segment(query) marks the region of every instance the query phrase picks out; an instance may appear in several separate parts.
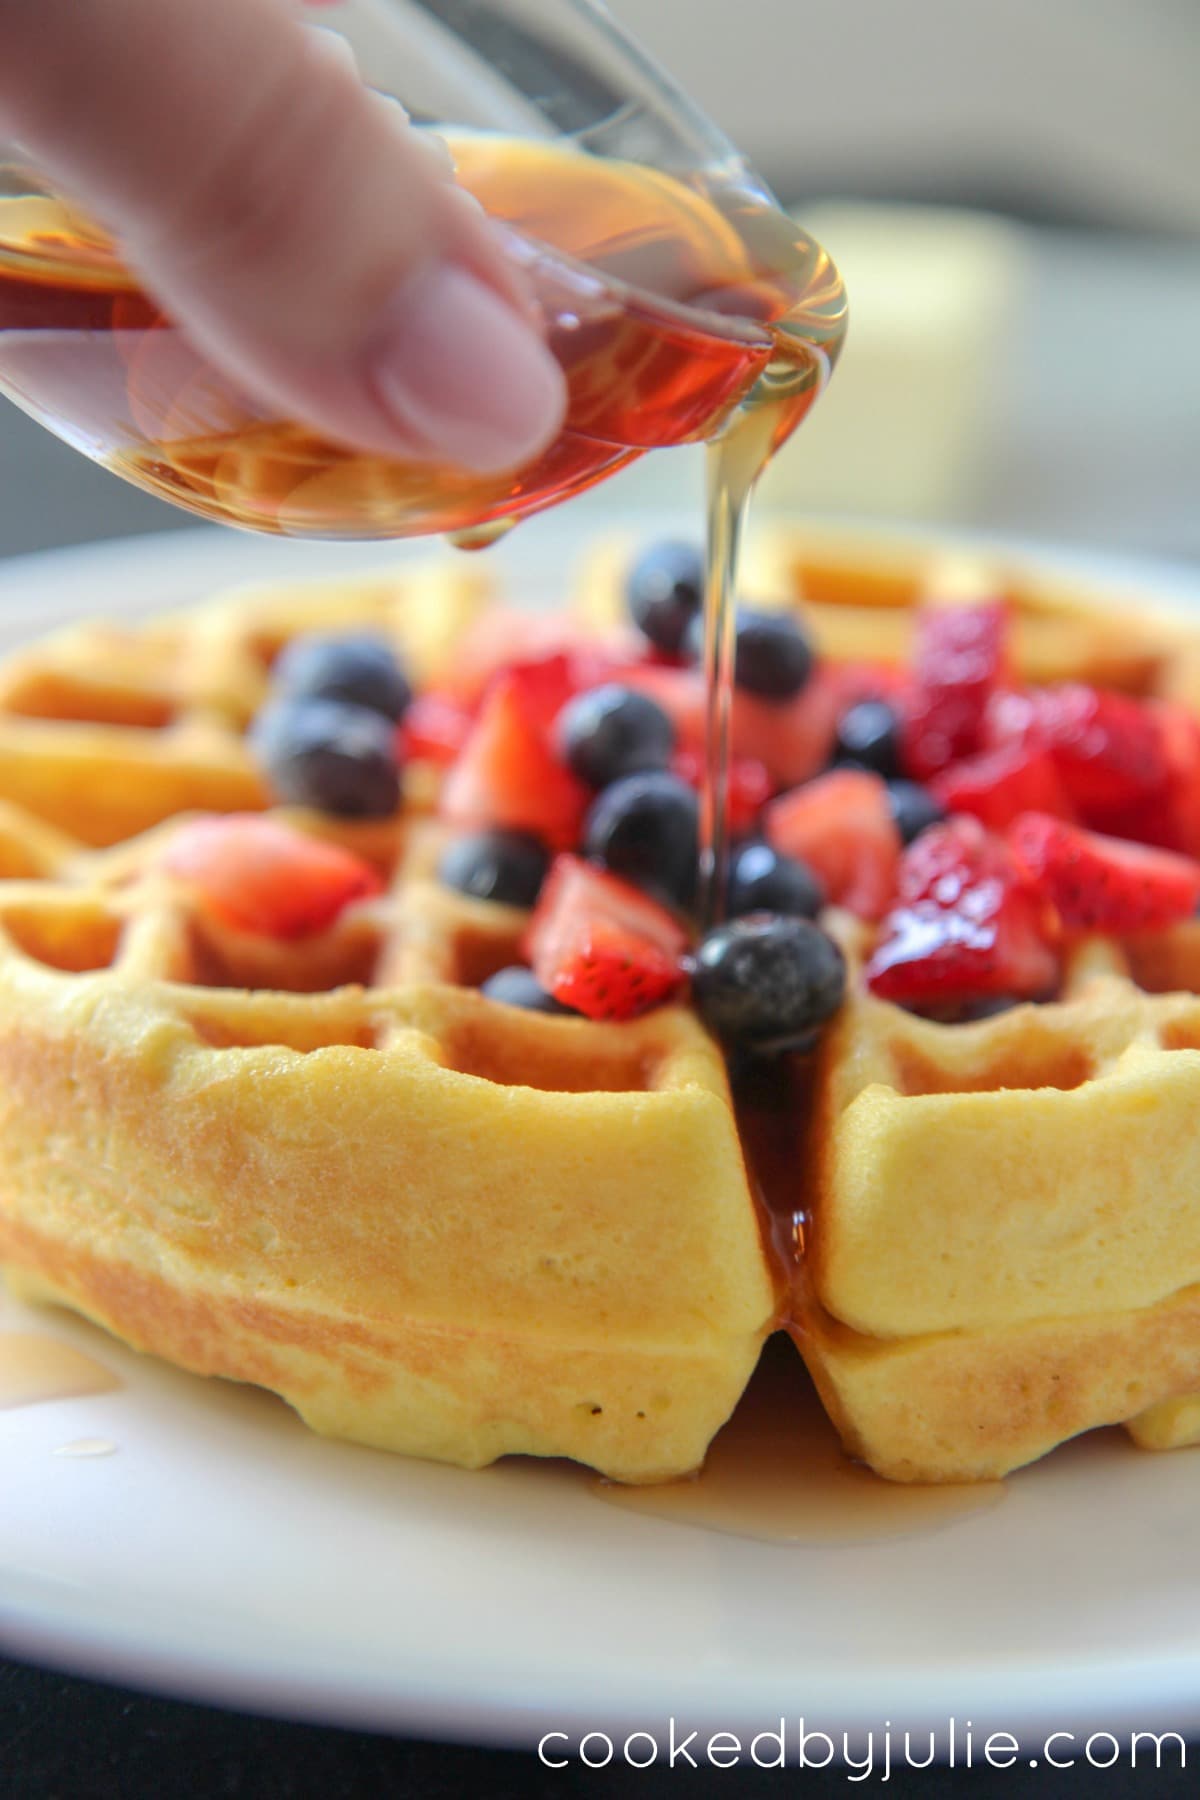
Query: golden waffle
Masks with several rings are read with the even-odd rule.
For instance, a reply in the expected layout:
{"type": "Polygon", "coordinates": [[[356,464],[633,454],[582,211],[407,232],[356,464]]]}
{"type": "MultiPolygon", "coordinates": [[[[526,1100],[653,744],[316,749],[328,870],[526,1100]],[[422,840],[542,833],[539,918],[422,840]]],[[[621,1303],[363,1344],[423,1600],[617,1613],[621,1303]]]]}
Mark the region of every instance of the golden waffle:
{"type": "MultiPolygon", "coordinates": [[[[285,814],[366,854],[388,877],[387,891],[304,944],[278,944],[212,923],[155,869],[155,850],[178,812],[266,803],[241,733],[266,692],[270,659],[297,632],[371,625],[390,633],[422,676],[437,675],[483,597],[478,566],[457,560],[398,578],[231,592],[194,613],[138,628],[80,627],[9,658],[0,673],[0,1252],[21,1290],[61,1299],[172,1362],[276,1388],[320,1431],[473,1465],[513,1449],[574,1456],[624,1480],[653,1480],[694,1467],[739,1394],[783,1300],[750,1194],[719,1055],[684,1007],[616,1026],[516,1012],[473,991],[516,953],[523,915],[447,893],[435,880],[439,828],[421,820],[358,826],[285,814]]],[[[1200,926],[1120,944],[1093,942],[1075,959],[1061,1000],[965,1026],[937,1026],[856,992],[822,1047],[777,1206],[805,1214],[806,1257],[791,1302],[793,1334],[849,1447],[888,1476],[937,1480],[999,1474],[1088,1426],[1126,1420],[1139,1442],[1160,1447],[1200,1439],[1200,1244],[1192,1138],[1200,1071],[1200,926]]],[[[977,558],[806,531],[762,539],[747,591],[806,607],[826,655],[902,659],[916,601],[1004,593],[1014,605],[1021,672],[1038,680],[1080,675],[1137,692],[1200,696],[1200,634],[1141,605],[1106,611],[1091,592],[977,558]]],[[[582,573],[578,603],[595,622],[615,622],[628,549],[607,545],[582,573]]],[[[861,926],[833,918],[854,961],[865,949],[861,926]]]]}
{"type": "MultiPolygon", "coordinates": [[[[1199,1441],[1200,1317],[1200,922],[1121,944],[1092,939],[1073,959],[1059,1000],[963,1025],[936,1025],[871,996],[852,974],[847,1005],[827,1033],[812,1079],[811,1123],[798,1147],[796,1189],[775,1195],[782,1209],[803,1211],[805,1256],[794,1285],[792,1332],[848,1449],[887,1477],[928,1482],[994,1478],[1094,1425],[1125,1423],[1139,1443],[1159,1449],[1199,1441]]],[[[758,539],[742,590],[756,599],[800,607],[825,657],[906,661],[915,605],[1004,597],[1015,615],[1015,664],[1025,680],[1085,679],[1141,694],[1186,699],[1200,711],[1200,629],[1136,596],[1108,596],[1002,559],[810,530],[776,530],[758,539]]],[[[579,589],[585,615],[599,623],[619,616],[629,547],[609,544],[590,560],[579,589]]],[[[829,920],[857,972],[870,948],[867,930],[845,915],[829,920]]]]}
{"type": "MultiPolygon", "coordinates": [[[[3,673],[14,715],[0,720],[0,790],[43,807],[41,820],[9,799],[0,812],[0,1255],[18,1292],[67,1302],[134,1344],[192,1370],[256,1382],[283,1394],[318,1431],[473,1466],[510,1451],[574,1457],[626,1482],[660,1479],[695,1468],[743,1389],[781,1302],[745,1177],[721,1058],[692,1014],[674,1006],[627,1027],[535,1015],[486,1001],[474,988],[517,954],[524,915],[447,892],[435,880],[440,828],[420,821],[350,825],[289,811],[279,815],[368,855],[389,879],[383,897],[347,910],[329,931],[290,945],[232,929],[207,918],[156,864],[180,808],[263,803],[240,730],[265,690],[267,661],[295,631],[373,622],[413,654],[413,633],[454,589],[453,575],[315,589],[239,591],[184,620],[124,631],[86,627],[14,657],[3,673]],[[143,836],[91,851],[61,830],[66,822],[113,840],[132,815],[167,819],[143,836]]],[[[460,631],[478,580],[472,575],[453,612],[436,618],[425,670],[460,631]]]]}
{"type": "MultiPolygon", "coordinates": [[[[134,835],[180,811],[261,809],[269,798],[243,734],[267,695],[270,665],[285,643],[301,633],[372,629],[394,639],[419,682],[434,680],[445,668],[463,631],[491,594],[485,571],[446,560],[383,576],[233,588],[205,606],[142,624],[82,623],[12,653],[0,663],[0,795],[88,844],[106,845],[134,835]]],[[[419,802],[430,797],[420,769],[413,796],[419,802]]]]}

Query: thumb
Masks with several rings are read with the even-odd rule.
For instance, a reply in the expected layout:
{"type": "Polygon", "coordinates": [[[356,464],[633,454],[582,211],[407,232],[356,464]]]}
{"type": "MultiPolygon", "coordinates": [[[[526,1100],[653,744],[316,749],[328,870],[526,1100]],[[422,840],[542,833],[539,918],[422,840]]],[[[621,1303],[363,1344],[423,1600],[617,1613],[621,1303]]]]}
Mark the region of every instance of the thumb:
{"type": "Polygon", "coordinates": [[[383,454],[444,461],[486,472],[513,467],[542,450],[562,424],[565,385],[492,229],[400,113],[368,92],[348,62],[329,55],[279,0],[0,0],[0,118],[52,180],[114,230],[125,258],[198,349],[260,401],[339,440],[383,454]]]}

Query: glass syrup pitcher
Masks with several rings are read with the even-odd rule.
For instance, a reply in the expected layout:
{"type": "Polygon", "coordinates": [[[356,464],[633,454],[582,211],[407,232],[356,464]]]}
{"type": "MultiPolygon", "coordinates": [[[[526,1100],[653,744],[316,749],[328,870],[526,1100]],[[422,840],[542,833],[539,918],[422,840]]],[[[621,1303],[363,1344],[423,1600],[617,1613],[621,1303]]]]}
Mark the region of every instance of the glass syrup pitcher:
{"type": "Polygon", "coordinates": [[[569,390],[568,414],[559,437],[533,461],[498,476],[356,452],[260,405],[197,352],[126,268],[106,234],[14,159],[0,167],[0,391],[70,444],[132,482],[210,520],[290,537],[387,538],[443,532],[480,544],[518,520],[584,490],[651,449],[728,438],[735,420],[747,481],[805,414],[836,361],[845,328],[844,289],[828,256],[787,218],[748,163],[619,29],[599,0],[347,0],[321,7],[320,21],[346,36],[367,84],[401,101],[417,124],[445,138],[459,180],[514,237],[569,390]]]}

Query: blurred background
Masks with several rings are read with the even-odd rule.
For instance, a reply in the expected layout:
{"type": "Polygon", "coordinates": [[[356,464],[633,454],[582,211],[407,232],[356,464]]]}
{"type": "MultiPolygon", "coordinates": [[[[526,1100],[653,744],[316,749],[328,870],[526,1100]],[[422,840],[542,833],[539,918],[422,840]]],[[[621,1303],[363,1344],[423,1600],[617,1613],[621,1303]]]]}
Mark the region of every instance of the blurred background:
{"type": "MultiPolygon", "coordinates": [[[[613,9],[758,164],[843,267],[851,300],[851,339],[832,389],[765,481],[762,506],[982,528],[1073,545],[1200,561],[1200,0],[826,0],[611,0],[613,9]]],[[[85,462],[0,400],[0,554],[195,523],[85,462]]],[[[690,451],[653,458],[576,505],[586,511],[697,505],[700,475],[690,451]]]]}

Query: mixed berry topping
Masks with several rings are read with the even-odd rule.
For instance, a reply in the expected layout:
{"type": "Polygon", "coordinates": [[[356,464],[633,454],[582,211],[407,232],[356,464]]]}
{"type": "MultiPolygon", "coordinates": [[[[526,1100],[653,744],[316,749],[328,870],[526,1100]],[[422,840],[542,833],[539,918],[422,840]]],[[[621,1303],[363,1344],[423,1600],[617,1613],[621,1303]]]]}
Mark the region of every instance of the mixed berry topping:
{"type": "Polygon", "coordinates": [[[582,780],[598,789],[627,776],[668,767],[675,749],[675,729],[669,716],[654,699],[633,689],[612,683],[580,693],[568,701],[558,719],[556,728],[559,751],[568,767],[582,780]]]}
{"type": "Polygon", "coordinates": [[[413,697],[410,684],[387,640],[367,633],[333,638],[316,636],[294,639],[281,654],[271,674],[276,693],[289,698],[326,698],[361,706],[398,724],[413,697]]]}
{"type": "Polygon", "coordinates": [[[842,1005],[847,970],[839,947],[809,919],[757,911],[712,930],[702,939],[696,952],[692,980],[693,997],[702,1017],[714,1032],[733,1047],[765,1055],[813,1049],[819,1030],[842,1005]]]}
{"type": "Polygon", "coordinates": [[[901,721],[895,708],[884,700],[867,698],[847,707],[838,720],[835,738],[835,759],[840,763],[852,763],[887,778],[899,776],[901,772],[901,721]]]}
{"type": "Polygon", "coordinates": [[[552,998],[595,1021],[631,1018],[671,998],[683,985],[688,932],[681,922],[634,886],[605,873],[579,858],[565,854],[555,861],[532,918],[525,947],[537,982],[552,998]]]}
{"type": "Polygon", "coordinates": [[[883,921],[879,939],[867,970],[867,982],[878,996],[918,1008],[935,1007],[948,1001],[1002,994],[1028,999],[1049,997],[1056,985],[1058,970],[1046,902],[1004,840],[986,830],[977,820],[964,815],[929,828],[902,853],[897,874],[895,902],[883,921]]]}
{"type": "Polygon", "coordinates": [[[400,801],[402,752],[396,729],[411,703],[412,687],[387,641],[365,634],[342,637],[312,636],[295,639],[283,650],[272,671],[272,699],[254,721],[250,740],[276,796],[286,803],[309,807],[342,817],[383,818],[394,813],[400,801]]]}
{"type": "Polygon", "coordinates": [[[565,1006],[542,987],[530,968],[516,963],[500,969],[481,984],[480,992],[486,998],[525,1010],[562,1016],[570,1016],[571,1009],[565,1006]]]}
{"type": "Polygon", "coordinates": [[[185,822],[172,833],[162,854],[162,868],[191,888],[209,913],[235,929],[286,940],[302,938],[328,929],[348,905],[377,893],[383,885],[374,869],[357,855],[257,813],[199,817],[185,822]]]}
{"type": "Polygon", "coordinates": [[[946,817],[945,810],[929,789],[916,782],[901,778],[887,782],[887,798],[892,817],[903,844],[909,844],[931,825],[938,823],[946,817]]]}
{"type": "Polygon", "coordinates": [[[680,655],[691,625],[703,613],[705,566],[699,547],[691,543],[670,541],[649,547],[634,564],[628,579],[628,606],[634,623],[650,645],[668,656],[680,655]]]}
{"type": "Polygon", "coordinates": [[[491,829],[454,838],[444,850],[438,866],[438,878],[448,887],[476,899],[527,909],[535,904],[549,865],[549,852],[536,838],[525,833],[491,829]]]}
{"type": "Polygon", "coordinates": [[[679,909],[686,911],[694,899],[699,853],[699,804],[696,790],[678,776],[668,772],[649,772],[617,780],[599,794],[586,815],[581,840],[584,853],[598,865],[634,883],[679,909]]]}
{"type": "MultiPolygon", "coordinates": [[[[943,1019],[968,1020],[1057,994],[1065,957],[1080,936],[1164,929],[1200,908],[1200,723],[1184,707],[1072,682],[1027,686],[1014,673],[1004,604],[939,605],[917,610],[909,666],[819,659],[798,615],[739,609],[728,784],[731,847],[724,924],[702,936],[696,918],[699,793],[705,773],[706,692],[700,654],[704,565],[696,547],[671,542],[648,549],[630,571],[627,625],[605,640],[564,620],[493,612],[466,641],[443,681],[417,694],[384,641],[361,635],[294,642],[275,668],[272,695],[250,737],[275,796],[346,818],[394,814],[407,762],[441,770],[437,812],[448,833],[437,874],[448,889],[529,913],[520,962],[496,972],[480,991],[503,1004],[606,1021],[629,1019],[686,995],[729,1051],[759,1057],[809,1049],[844,997],[847,963],[824,927],[827,907],[857,916],[865,928],[862,983],[879,998],[943,1019]]],[[[242,927],[301,935],[371,889],[370,869],[299,863],[293,881],[278,841],[238,839],[256,870],[236,879],[236,844],[184,833],[175,868],[242,927]],[[282,879],[293,891],[275,903],[269,890],[282,879]]]]}
{"type": "Polygon", "coordinates": [[[825,889],[813,869],[803,861],[780,852],[765,840],[752,838],[735,846],[730,857],[727,892],[727,911],[732,918],[762,912],[815,919],[826,902],[825,889]]]}
{"type": "Polygon", "coordinates": [[[400,765],[394,726],[381,714],[336,698],[279,698],[259,713],[252,731],[252,745],[278,799],[285,803],[312,808],[342,817],[377,818],[394,814],[400,800],[400,765]]]}
{"type": "MultiPolygon", "coordinates": [[[[734,679],[736,688],[773,700],[793,699],[805,687],[812,672],[814,660],[812,647],[798,620],[792,614],[739,607],[735,619],[734,679]]],[[[703,661],[704,637],[702,617],[696,616],[689,628],[685,644],[693,661],[699,664],[703,661]]]]}

